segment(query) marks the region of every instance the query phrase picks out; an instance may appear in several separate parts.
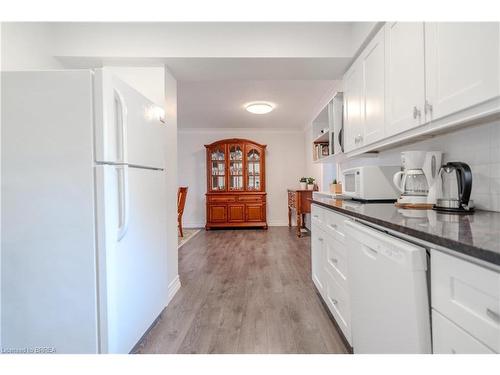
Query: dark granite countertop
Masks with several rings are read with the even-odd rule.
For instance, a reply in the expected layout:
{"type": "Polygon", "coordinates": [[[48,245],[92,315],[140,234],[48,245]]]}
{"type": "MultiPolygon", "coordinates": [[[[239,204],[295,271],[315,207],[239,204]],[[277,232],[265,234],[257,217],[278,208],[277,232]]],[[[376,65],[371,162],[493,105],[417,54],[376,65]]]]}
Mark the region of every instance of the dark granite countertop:
{"type": "Polygon", "coordinates": [[[347,200],[338,200],[330,198],[314,197],[311,202],[339,212],[416,238],[493,264],[500,265],[500,213],[494,212],[477,210],[473,215],[456,215],[439,213],[433,210],[413,210],[397,208],[393,203],[363,203],[347,200]]]}

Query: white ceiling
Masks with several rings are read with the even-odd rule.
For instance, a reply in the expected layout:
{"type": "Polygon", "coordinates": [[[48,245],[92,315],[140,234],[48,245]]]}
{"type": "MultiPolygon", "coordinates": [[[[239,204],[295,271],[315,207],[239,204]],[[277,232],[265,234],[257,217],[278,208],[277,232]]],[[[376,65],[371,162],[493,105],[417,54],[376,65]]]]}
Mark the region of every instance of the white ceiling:
{"type": "Polygon", "coordinates": [[[311,118],[320,101],[332,88],[336,82],[331,80],[227,80],[206,81],[185,81],[179,83],[178,92],[178,123],[180,128],[226,128],[231,129],[240,128],[301,130],[311,118]],[[274,103],[276,107],[271,113],[263,115],[257,115],[249,113],[244,109],[244,104],[253,101],[266,101],[274,103]]]}
{"type": "Polygon", "coordinates": [[[376,22],[364,22],[354,23],[333,22],[329,23],[93,23],[50,24],[55,38],[53,52],[64,66],[76,68],[108,65],[153,66],[167,66],[178,81],[178,124],[181,129],[192,128],[217,128],[302,129],[322,109],[318,107],[327,92],[332,91],[333,81],[340,80],[348,65],[370,32],[374,30],[376,22]],[[252,115],[244,110],[244,103],[260,100],[274,102],[277,108],[268,115],[252,115]]]}

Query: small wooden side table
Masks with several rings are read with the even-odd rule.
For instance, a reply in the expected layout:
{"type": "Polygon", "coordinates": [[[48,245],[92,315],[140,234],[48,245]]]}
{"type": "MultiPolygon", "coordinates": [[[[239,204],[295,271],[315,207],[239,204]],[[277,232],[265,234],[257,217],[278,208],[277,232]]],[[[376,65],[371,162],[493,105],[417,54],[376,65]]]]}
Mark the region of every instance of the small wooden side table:
{"type": "Polygon", "coordinates": [[[297,227],[297,236],[301,238],[301,228],[305,228],[305,214],[311,212],[311,202],[313,190],[288,189],[288,223],[291,228],[292,209],[296,211],[297,227]]]}

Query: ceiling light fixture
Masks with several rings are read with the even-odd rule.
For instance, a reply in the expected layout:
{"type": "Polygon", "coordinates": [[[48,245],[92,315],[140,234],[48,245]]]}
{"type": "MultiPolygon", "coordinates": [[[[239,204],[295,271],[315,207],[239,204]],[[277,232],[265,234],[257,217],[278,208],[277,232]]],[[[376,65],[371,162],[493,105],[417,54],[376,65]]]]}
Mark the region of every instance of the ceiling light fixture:
{"type": "Polygon", "coordinates": [[[245,105],[245,109],[249,112],[255,114],[266,114],[270,112],[275,108],[272,104],[265,102],[252,102],[254,103],[249,103],[245,105]]]}

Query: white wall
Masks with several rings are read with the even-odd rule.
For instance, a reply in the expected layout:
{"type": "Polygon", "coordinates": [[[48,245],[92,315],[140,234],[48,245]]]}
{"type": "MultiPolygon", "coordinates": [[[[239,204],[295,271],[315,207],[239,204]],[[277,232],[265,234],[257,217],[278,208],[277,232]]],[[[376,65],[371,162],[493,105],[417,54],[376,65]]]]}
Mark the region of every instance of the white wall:
{"type": "Polygon", "coordinates": [[[297,22],[293,23],[271,22],[267,23],[243,22],[238,23],[208,22],[189,23],[183,22],[142,22],[122,23],[118,22],[82,23],[53,23],[56,37],[57,56],[142,57],[267,57],[352,57],[351,24],[338,22],[318,23],[297,22]]]}
{"type": "Polygon", "coordinates": [[[106,68],[118,76],[125,82],[140,92],[147,98],[156,104],[162,107],[165,107],[165,69],[163,66],[159,67],[134,67],[112,66],[106,66],[106,68]]]}
{"type": "Polygon", "coordinates": [[[305,168],[303,146],[303,133],[299,131],[266,131],[250,129],[179,129],[178,138],[178,167],[179,185],[189,187],[183,221],[185,227],[204,227],[206,215],[205,209],[206,175],[205,145],[221,139],[232,138],[246,138],[267,145],[266,162],[267,219],[269,225],[274,226],[288,225],[287,206],[287,187],[298,188],[298,180],[303,174],[305,168]]]}
{"type": "Polygon", "coordinates": [[[167,247],[167,274],[169,285],[169,292],[172,292],[172,285],[175,286],[178,279],[178,258],[177,217],[177,192],[178,188],[177,153],[178,142],[177,131],[177,82],[166,66],[165,71],[165,107],[166,115],[167,137],[165,147],[167,154],[166,166],[167,185],[167,224],[168,222],[167,233],[168,240],[167,247]]]}
{"type": "Polygon", "coordinates": [[[444,163],[450,161],[461,161],[467,163],[471,168],[473,176],[473,181],[471,199],[473,199],[477,208],[496,211],[500,211],[500,121],[461,129],[452,133],[440,135],[433,138],[382,152],[375,158],[358,158],[341,163],[341,169],[349,168],[360,165],[400,165],[400,152],[407,150],[435,150],[444,152],[444,163]]]}
{"type": "Polygon", "coordinates": [[[353,56],[359,54],[364,47],[371,38],[369,38],[374,31],[378,29],[384,22],[353,22],[351,29],[351,40],[353,51],[353,56]]]}
{"type": "Polygon", "coordinates": [[[304,174],[305,177],[312,177],[316,179],[316,183],[319,187],[323,185],[322,176],[322,164],[317,164],[313,163],[313,149],[312,142],[316,135],[314,133],[312,124],[305,129],[302,136],[304,144],[304,159],[305,163],[304,174]]]}
{"type": "Polygon", "coordinates": [[[3,22],[1,25],[2,30],[1,35],[1,70],[25,70],[48,69],[58,69],[63,67],[53,56],[55,45],[51,27],[49,23],[19,23],[3,22]]]}
{"type": "Polygon", "coordinates": [[[165,209],[167,213],[167,277],[168,283],[174,285],[178,276],[177,223],[177,155],[176,151],[177,143],[177,82],[166,67],[125,67],[113,66],[106,68],[116,75],[122,80],[132,86],[150,100],[165,108],[166,114],[166,122],[167,136],[165,140],[166,160],[165,164],[166,168],[167,206],[165,209]]]}

